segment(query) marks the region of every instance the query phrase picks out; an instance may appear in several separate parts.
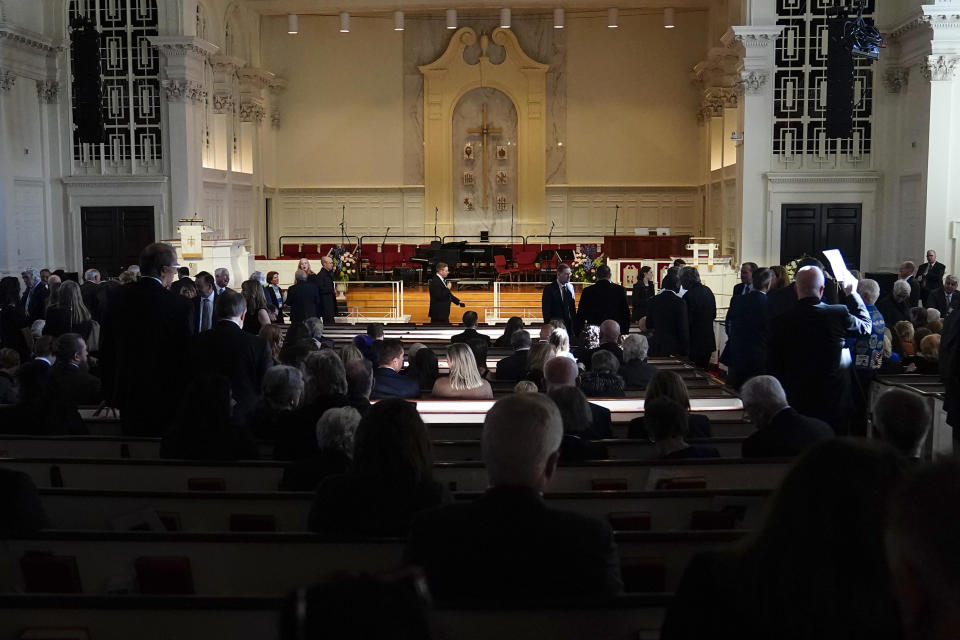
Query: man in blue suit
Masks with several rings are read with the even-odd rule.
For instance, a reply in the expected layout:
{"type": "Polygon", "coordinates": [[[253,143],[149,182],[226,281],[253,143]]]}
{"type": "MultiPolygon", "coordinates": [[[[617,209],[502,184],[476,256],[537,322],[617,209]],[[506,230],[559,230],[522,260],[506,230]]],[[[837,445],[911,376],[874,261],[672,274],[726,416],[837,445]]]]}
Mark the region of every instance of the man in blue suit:
{"type": "Polygon", "coordinates": [[[773,282],[773,273],[768,269],[758,269],[752,276],[751,290],[745,294],[732,296],[726,319],[726,330],[728,337],[726,352],[728,371],[728,383],[738,389],[749,378],[765,373],[767,354],[767,337],[766,316],[767,294],[773,282]]]}
{"type": "Polygon", "coordinates": [[[419,384],[415,378],[401,376],[399,372],[403,369],[404,351],[400,339],[387,339],[375,342],[374,347],[378,365],[374,373],[374,387],[371,397],[377,399],[397,397],[402,398],[415,398],[420,396],[419,384]]]}

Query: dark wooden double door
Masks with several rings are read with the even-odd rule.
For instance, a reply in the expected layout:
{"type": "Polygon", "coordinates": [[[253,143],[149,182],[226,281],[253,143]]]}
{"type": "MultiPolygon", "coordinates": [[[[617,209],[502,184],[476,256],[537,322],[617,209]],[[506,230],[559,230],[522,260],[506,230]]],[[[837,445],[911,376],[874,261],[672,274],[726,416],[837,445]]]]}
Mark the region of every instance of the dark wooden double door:
{"type": "Polygon", "coordinates": [[[92,268],[98,269],[104,277],[115,277],[130,265],[137,263],[139,254],[142,249],[155,241],[154,212],[152,207],[85,207],[81,209],[83,264],[84,270],[92,268]]]}
{"type": "Polygon", "coordinates": [[[780,265],[805,255],[816,257],[823,261],[822,251],[826,249],[840,249],[849,269],[860,269],[861,242],[862,205],[858,204],[782,204],[780,265]]]}

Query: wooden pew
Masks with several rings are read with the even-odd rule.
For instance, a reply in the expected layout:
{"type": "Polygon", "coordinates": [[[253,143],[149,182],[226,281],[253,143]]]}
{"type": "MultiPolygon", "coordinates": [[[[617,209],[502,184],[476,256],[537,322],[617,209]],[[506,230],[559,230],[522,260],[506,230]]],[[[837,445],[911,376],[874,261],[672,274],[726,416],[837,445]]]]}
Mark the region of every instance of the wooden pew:
{"type": "MultiPolygon", "coordinates": [[[[435,441],[440,440],[452,440],[456,441],[469,440],[480,440],[483,424],[466,422],[449,423],[437,422],[428,423],[431,439],[435,441]]],[[[711,420],[711,427],[714,437],[725,438],[744,438],[752,434],[755,430],[754,424],[737,419],[726,419],[711,420]]],[[[614,439],[627,439],[629,425],[625,422],[613,422],[612,427],[614,439]]]]}
{"type": "MultiPolygon", "coordinates": [[[[224,532],[256,528],[263,531],[306,532],[313,492],[196,492],[60,489],[40,489],[43,504],[53,527],[68,530],[122,530],[159,524],[176,526],[175,530],[190,532],[224,532]]],[[[762,489],[692,490],[551,492],[544,496],[549,506],[608,520],[610,514],[648,513],[648,530],[683,530],[691,528],[694,512],[732,510],[742,515],[731,528],[753,528],[758,525],[763,505],[771,491],[762,489]]],[[[454,497],[459,501],[474,500],[482,494],[477,492],[457,492],[454,497]]],[[[614,520],[618,528],[626,528],[628,521],[614,520]]]]}
{"type": "MultiPolygon", "coordinates": [[[[921,447],[921,456],[927,460],[939,460],[953,456],[954,442],[953,428],[946,421],[946,414],[943,404],[945,389],[940,377],[935,375],[903,374],[901,375],[879,376],[871,384],[873,403],[890,390],[901,389],[919,397],[927,407],[931,417],[928,433],[921,447]]],[[[878,437],[871,425],[871,437],[878,437]]]]}
{"type": "MultiPolygon", "coordinates": [[[[170,533],[49,530],[30,538],[7,540],[0,556],[0,592],[23,592],[25,588],[21,559],[25,556],[38,562],[49,555],[75,557],[83,594],[100,594],[136,591],[135,561],[145,557],[175,557],[189,559],[194,594],[210,596],[278,596],[342,570],[379,572],[400,566],[405,541],[401,539],[370,540],[359,542],[327,542],[312,534],[288,533],[170,533]]],[[[615,536],[622,564],[629,565],[639,559],[655,563],[663,572],[662,578],[652,582],[661,593],[674,591],[690,556],[741,539],[748,531],[732,531],[638,532],[617,532],[615,536]]]]}
{"type": "MultiPolygon", "coordinates": [[[[272,491],[278,487],[285,463],[268,461],[251,461],[231,463],[166,460],[79,459],[25,458],[0,460],[3,467],[28,473],[38,487],[59,487],[93,489],[113,489],[181,491],[185,490],[272,491]]],[[[604,460],[561,465],[551,484],[553,491],[586,491],[601,488],[639,490],[655,489],[662,478],[701,477],[707,488],[773,488],[789,468],[791,460],[771,459],[716,459],[688,460],[604,460]],[[606,487],[595,486],[594,481],[605,481],[606,487]]],[[[434,477],[454,491],[483,491],[487,486],[487,477],[482,462],[435,462],[434,477]]]]}
{"type": "MultiPolygon", "coordinates": [[[[133,628],[139,640],[197,640],[253,638],[260,640],[278,640],[282,599],[277,597],[159,596],[127,595],[122,596],[13,594],[1,596],[0,638],[17,638],[24,628],[86,628],[93,640],[129,640],[133,628]]],[[[497,636],[514,640],[581,640],[588,637],[609,640],[626,640],[656,638],[671,596],[667,594],[629,594],[604,602],[558,601],[542,605],[515,605],[509,608],[475,604],[468,607],[440,607],[432,613],[435,625],[444,638],[451,640],[488,640],[497,636]]]]}

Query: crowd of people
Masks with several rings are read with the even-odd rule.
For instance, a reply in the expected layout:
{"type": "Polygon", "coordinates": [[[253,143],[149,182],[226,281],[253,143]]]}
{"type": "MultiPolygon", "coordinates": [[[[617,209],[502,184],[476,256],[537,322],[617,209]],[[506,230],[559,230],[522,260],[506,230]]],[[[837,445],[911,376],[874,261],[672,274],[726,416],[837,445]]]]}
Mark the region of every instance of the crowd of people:
{"type": "MultiPolygon", "coordinates": [[[[280,290],[276,273],[255,274],[234,291],[227,271],[183,273],[172,246],[156,242],[117,281],[103,282],[93,269],[78,284],[58,274],[29,271],[0,285],[0,433],[85,434],[78,407],[98,404],[119,410],[124,434],[161,437],[161,457],[199,460],[248,460],[260,456],[261,442],[273,443],[273,459],[288,462],[279,489],[315,492],[308,527],[331,539],[406,536],[405,562],[420,567],[435,598],[513,601],[571,596],[609,597],[623,590],[617,548],[608,522],[550,507],[543,498],[561,463],[609,458],[605,440],[613,436],[610,411],[590,399],[644,394],[644,416],[629,423],[628,438],[648,440],[665,460],[719,457],[708,418],[692,411],[683,377],[650,364],[648,356],[682,356],[705,368],[716,350],[713,331],[717,303],[696,269],[679,263],[665,275],[655,295],[651,270],[642,271],[630,305],[606,266],[576,304],[567,266],[543,292],[544,323],[534,328],[513,317],[495,340],[479,329],[476,311],[463,313],[463,330],[441,348],[388,338],[376,323],[344,344],[323,335],[337,308],[328,257],[317,274],[302,260],[290,290],[280,290]],[[479,499],[454,503],[450,490],[433,478],[433,445],[413,398],[497,399],[483,423],[481,451],[490,487],[479,499]],[[510,350],[492,362],[490,349],[510,350]]],[[[947,536],[959,534],[960,465],[921,463],[921,447],[932,417],[914,394],[890,390],[871,407],[876,439],[836,437],[856,432],[857,394],[880,371],[937,371],[941,345],[953,344],[956,280],[935,265],[935,255],[920,271],[905,262],[889,296],[880,297],[877,282],[835,283],[814,259],[804,259],[791,284],[784,270],[745,263],[727,315],[728,346],[721,357],[756,429],[741,445],[744,458],[797,458],[771,502],[765,523],[734,548],[694,556],[663,622],[663,639],[737,635],[749,638],[947,638],[956,629],[952,601],[960,576],[947,536]]],[[[3,532],[47,526],[40,505],[26,500],[3,532]]],[[[19,492],[23,477],[0,471],[3,486],[19,492]]]]}

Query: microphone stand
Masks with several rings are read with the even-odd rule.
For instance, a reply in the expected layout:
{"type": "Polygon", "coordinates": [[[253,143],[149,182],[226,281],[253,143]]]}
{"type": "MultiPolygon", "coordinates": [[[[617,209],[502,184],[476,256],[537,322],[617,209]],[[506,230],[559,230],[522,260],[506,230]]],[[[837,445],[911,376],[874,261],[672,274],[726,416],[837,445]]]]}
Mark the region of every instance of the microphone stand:
{"type": "Polygon", "coordinates": [[[514,206],[515,205],[511,204],[511,229],[510,240],[511,244],[513,243],[514,235],[514,206]]]}
{"type": "Polygon", "coordinates": [[[385,274],[385,242],[388,236],[391,227],[387,227],[386,231],[381,243],[381,252],[380,250],[381,258],[381,271],[385,274]]]}
{"type": "Polygon", "coordinates": [[[552,221],[551,227],[549,232],[548,233],[548,244],[553,242],[552,241],[552,233],[555,226],[555,221],[552,221]]]}
{"type": "Polygon", "coordinates": [[[617,229],[618,217],[620,205],[618,204],[616,205],[615,214],[615,218],[613,231],[613,235],[616,236],[617,234],[617,229]]]}
{"type": "Polygon", "coordinates": [[[434,232],[434,239],[437,239],[437,231],[438,211],[438,207],[435,206],[435,211],[434,232]]]}
{"type": "Polygon", "coordinates": [[[345,205],[342,205],[342,216],[340,225],[341,233],[341,246],[346,246],[345,221],[345,205]]]}

